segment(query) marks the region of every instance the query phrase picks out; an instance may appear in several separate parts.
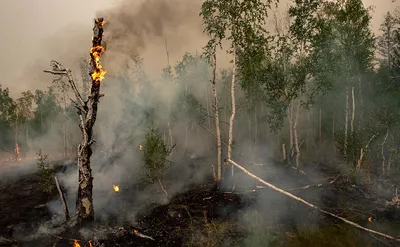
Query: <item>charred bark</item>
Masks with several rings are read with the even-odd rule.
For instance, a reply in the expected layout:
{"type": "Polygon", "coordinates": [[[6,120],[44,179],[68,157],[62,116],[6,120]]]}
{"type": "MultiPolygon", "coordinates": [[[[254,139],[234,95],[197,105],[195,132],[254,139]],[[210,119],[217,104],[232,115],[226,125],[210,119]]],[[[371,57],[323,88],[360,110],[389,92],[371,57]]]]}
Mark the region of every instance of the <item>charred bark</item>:
{"type": "Polygon", "coordinates": [[[78,179],[78,192],[76,206],[77,223],[89,222],[94,220],[93,195],[93,179],[90,158],[92,154],[92,150],[91,146],[94,142],[93,135],[93,128],[96,120],[99,100],[102,95],[100,93],[100,83],[103,78],[106,71],[104,71],[99,63],[100,58],[104,49],[102,45],[103,24],[104,24],[103,18],[95,19],[95,24],[93,30],[92,48],[90,50],[90,75],[92,80],[91,84],[90,93],[86,101],[84,100],[77,88],[70,69],[65,68],[59,63],[55,61],[51,62],[53,69],[43,71],[55,75],[66,76],[75,96],[76,101],[72,101],[77,109],[80,121],[79,125],[82,135],[82,140],[78,147],[78,168],[79,172],[78,179]]]}

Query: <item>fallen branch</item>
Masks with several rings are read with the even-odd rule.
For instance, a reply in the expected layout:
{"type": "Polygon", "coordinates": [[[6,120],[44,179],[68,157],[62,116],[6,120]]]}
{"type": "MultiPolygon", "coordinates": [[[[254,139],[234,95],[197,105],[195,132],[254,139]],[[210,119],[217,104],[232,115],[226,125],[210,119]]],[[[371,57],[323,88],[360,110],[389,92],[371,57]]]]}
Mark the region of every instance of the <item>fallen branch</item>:
{"type": "Polygon", "coordinates": [[[64,211],[65,217],[67,221],[70,219],[69,214],[68,207],[66,203],[65,196],[64,198],[64,193],[62,191],[58,180],[56,176],[54,177],[56,185],[56,186],[58,190],[60,197],[60,199],[62,203],[64,211]]]}
{"type": "Polygon", "coordinates": [[[332,184],[336,182],[341,175],[338,176],[334,179],[332,180],[328,183],[311,184],[301,187],[297,188],[288,189],[287,191],[301,190],[306,189],[317,187],[321,187],[328,184],[332,184]]]}
{"type": "Polygon", "coordinates": [[[365,231],[393,240],[398,241],[400,242],[400,239],[368,228],[366,228],[358,224],[332,213],[324,210],[308,202],[303,199],[296,196],[269,183],[256,176],[235,162],[229,159],[225,160],[235,166],[241,170],[247,175],[253,178],[263,184],[264,184],[270,188],[281,193],[314,209],[324,214],[331,216],[340,220],[348,224],[365,231]]]}
{"type": "Polygon", "coordinates": [[[379,134],[377,133],[375,134],[370,138],[365,147],[366,148],[361,148],[360,151],[360,156],[357,162],[357,167],[356,165],[357,173],[360,171],[363,159],[365,154],[368,149],[369,145],[374,138],[379,134]]]}
{"type": "Polygon", "coordinates": [[[135,229],[134,228],[131,232],[127,230],[123,227],[118,228],[121,229],[119,230],[125,233],[129,233],[136,236],[143,238],[148,239],[155,241],[155,239],[151,237],[141,233],[137,230],[135,229]]]}

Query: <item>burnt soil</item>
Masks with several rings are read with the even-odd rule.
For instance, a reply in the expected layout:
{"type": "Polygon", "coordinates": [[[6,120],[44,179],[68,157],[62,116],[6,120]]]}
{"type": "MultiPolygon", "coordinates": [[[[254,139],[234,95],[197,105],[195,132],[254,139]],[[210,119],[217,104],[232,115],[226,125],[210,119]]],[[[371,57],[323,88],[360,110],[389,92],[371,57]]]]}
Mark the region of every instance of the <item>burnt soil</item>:
{"type": "MultiPolygon", "coordinates": [[[[247,227],[241,220],[245,212],[252,210],[259,212],[260,217],[274,223],[274,230],[270,230],[277,236],[281,237],[289,232],[295,232],[298,226],[310,223],[322,226],[331,224],[340,225],[338,221],[320,214],[297,202],[267,188],[254,189],[257,185],[251,179],[236,188],[237,194],[222,190],[216,191],[211,181],[207,180],[202,184],[188,186],[186,190],[172,197],[167,205],[152,204],[143,205],[143,209],[137,214],[135,223],[113,221],[99,222],[87,227],[91,230],[90,238],[81,236],[77,228],[61,232],[57,235],[42,236],[38,239],[29,241],[17,239],[21,232],[32,233],[43,222],[50,220],[52,216],[45,204],[59,196],[55,190],[50,197],[38,185],[39,177],[34,171],[0,180],[0,246],[72,246],[73,239],[90,240],[96,246],[200,246],[187,244],[198,234],[203,235],[209,231],[212,224],[229,224],[222,237],[224,245],[213,246],[240,246],[248,233],[247,227]],[[149,239],[138,236],[135,231],[153,238],[149,239]]],[[[396,236],[400,235],[400,207],[391,203],[394,189],[391,183],[376,180],[368,185],[362,185],[351,182],[345,176],[340,176],[335,164],[330,165],[314,164],[303,168],[307,176],[297,173],[294,169],[277,166],[272,173],[263,176],[264,179],[324,209],[356,222],[363,226],[396,236]],[[318,167],[318,174],[315,173],[316,167],[318,167]],[[307,184],[311,187],[304,188],[307,184]]],[[[368,240],[374,246],[397,246],[392,242],[357,230],[361,237],[368,240]]],[[[248,167],[257,174],[257,169],[266,169],[261,167],[248,167]]],[[[81,247],[85,246],[82,240],[81,247]]]]}

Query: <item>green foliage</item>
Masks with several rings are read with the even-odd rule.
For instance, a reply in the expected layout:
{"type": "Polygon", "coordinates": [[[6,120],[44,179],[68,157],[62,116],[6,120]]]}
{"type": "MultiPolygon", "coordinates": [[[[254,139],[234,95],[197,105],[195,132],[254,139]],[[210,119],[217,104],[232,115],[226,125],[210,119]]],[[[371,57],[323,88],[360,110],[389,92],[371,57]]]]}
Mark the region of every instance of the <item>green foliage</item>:
{"type": "Polygon", "coordinates": [[[323,246],[330,247],[335,247],[339,246],[348,247],[359,246],[363,246],[367,247],[372,246],[367,240],[360,235],[360,232],[353,229],[347,226],[340,225],[336,226],[331,226],[320,227],[316,226],[304,226],[299,228],[295,236],[287,239],[284,244],[278,245],[279,246],[302,247],[300,246],[317,247],[323,246]]]}
{"type": "Polygon", "coordinates": [[[44,154],[39,149],[37,163],[39,179],[39,183],[43,190],[51,194],[52,184],[53,186],[53,180],[52,171],[49,167],[48,160],[48,155],[44,154]]]}
{"type": "Polygon", "coordinates": [[[204,226],[195,227],[191,225],[189,229],[187,242],[185,246],[194,247],[211,247],[230,246],[235,246],[234,239],[231,239],[231,237],[239,234],[234,230],[238,227],[229,221],[214,220],[205,223],[204,226]]]}
{"type": "Polygon", "coordinates": [[[145,137],[145,141],[143,146],[144,160],[146,175],[148,179],[152,184],[162,179],[164,173],[168,168],[168,167],[172,162],[167,160],[167,158],[171,152],[174,146],[168,148],[164,142],[163,137],[159,129],[155,128],[150,128],[145,137]]]}
{"type": "Polygon", "coordinates": [[[14,113],[16,108],[16,104],[12,98],[10,96],[9,89],[7,88],[3,88],[0,84],[0,141],[0,148],[8,148],[12,146],[13,140],[12,131],[12,127],[14,123],[14,113]]]}
{"type": "Polygon", "coordinates": [[[277,237],[269,234],[266,230],[267,229],[257,228],[252,228],[248,233],[248,234],[241,244],[240,246],[253,247],[257,247],[262,246],[266,247],[271,246],[276,246],[278,239],[277,237]]]}
{"type": "Polygon", "coordinates": [[[36,103],[36,108],[30,121],[30,127],[34,130],[36,135],[45,134],[50,128],[51,123],[53,122],[57,115],[61,112],[61,108],[58,103],[56,95],[51,87],[46,91],[36,90],[33,98],[35,105],[36,103]]]}

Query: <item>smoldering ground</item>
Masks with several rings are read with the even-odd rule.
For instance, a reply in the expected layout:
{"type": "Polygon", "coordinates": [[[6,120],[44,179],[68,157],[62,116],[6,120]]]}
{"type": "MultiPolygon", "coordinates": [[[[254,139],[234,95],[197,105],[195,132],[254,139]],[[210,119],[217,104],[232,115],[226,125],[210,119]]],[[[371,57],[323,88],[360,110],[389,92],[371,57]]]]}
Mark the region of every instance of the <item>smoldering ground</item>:
{"type": "MultiPolygon", "coordinates": [[[[169,104],[174,106],[179,105],[179,97],[182,86],[160,78],[161,68],[167,66],[166,41],[171,65],[187,50],[195,54],[207,39],[202,33],[201,23],[197,13],[201,1],[171,1],[153,0],[142,3],[126,1],[113,9],[98,13],[107,19],[105,39],[107,49],[101,63],[108,72],[101,88],[105,95],[100,102],[98,119],[96,125],[96,143],[92,164],[94,179],[94,205],[97,219],[109,219],[115,217],[123,221],[134,221],[136,212],[148,202],[166,202],[158,184],[148,187],[140,193],[134,195],[130,188],[144,176],[142,154],[137,146],[143,143],[145,133],[151,125],[147,120],[149,112],[155,112],[152,116],[155,127],[170,120],[169,104]],[[114,149],[119,151],[119,157],[111,159],[108,154],[114,149]],[[144,58],[142,69],[138,64],[136,54],[144,58]],[[113,183],[120,186],[120,193],[113,192],[113,183]],[[143,77],[137,75],[145,72],[147,76],[143,77]]],[[[181,191],[190,174],[186,156],[206,157],[194,181],[201,181],[205,174],[210,174],[212,170],[211,164],[215,164],[213,141],[211,143],[209,133],[198,127],[187,128],[187,123],[192,117],[185,113],[180,115],[180,123],[171,123],[173,143],[177,144],[173,158],[174,164],[166,174],[167,189],[171,196],[181,191]]],[[[76,81],[81,82],[78,68],[80,56],[85,56],[90,45],[90,36],[86,29],[77,32],[65,33],[51,41],[60,41],[51,51],[52,55],[66,66],[73,69],[76,81]]],[[[251,143],[247,134],[243,134],[236,139],[237,147],[245,153],[253,152],[251,159],[268,167],[272,162],[272,151],[267,143],[257,144],[258,151],[250,150],[251,143]]],[[[188,69],[204,75],[203,81],[196,81],[196,76],[190,75],[180,82],[187,84],[192,94],[205,106],[205,96],[209,86],[209,71],[203,70],[202,66],[190,64],[188,69]]],[[[76,168],[72,166],[67,171],[57,175],[67,191],[67,199],[71,212],[74,208],[77,179],[76,168]]],[[[265,191],[258,203],[261,211],[271,207],[278,207],[283,204],[273,205],[274,201],[279,199],[272,193],[265,191]]],[[[47,204],[58,221],[62,220],[62,207],[58,200],[47,204]]],[[[256,169],[255,173],[261,177],[272,180],[280,169],[256,169]]],[[[237,187],[249,183],[247,179],[238,173],[237,187]]],[[[282,178],[279,183],[289,188],[298,184],[282,178]]],[[[236,123],[234,128],[242,132],[247,126],[247,122],[236,123]]],[[[288,208],[284,208],[280,212],[294,218],[288,208]]],[[[168,140],[168,127],[160,125],[168,140]]],[[[43,81],[49,81],[49,77],[43,77],[43,81]]],[[[223,141],[228,140],[223,134],[223,141]]],[[[244,163],[249,159],[243,158],[244,163]]]]}
{"type": "MultiPolygon", "coordinates": [[[[169,118],[168,104],[179,105],[179,85],[159,78],[161,68],[167,66],[167,51],[172,65],[186,50],[195,54],[208,39],[202,32],[201,22],[198,13],[201,1],[173,1],[153,0],[140,3],[127,0],[115,8],[98,13],[108,21],[105,27],[105,42],[107,49],[101,63],[108,72],[102,86],[102,92],[106,95],[101,99],[96,127],[97,139],[92,164],[94,179],[94,202],[96,217],[102,219],[115,215],[125,219],[134,219],[135,210],[149,201],[164,202],[164,195],[159,190],[158,183],[139,194],[126,196],[125,189],[137,181],[144,175],[142,155],[137,147],[142,143],[145,133],[150,126],[146,119],[148,110],[155,109],[154,122],[166,122],[169,118]],[[113,147],[122,148],[123,152],[119,158],[111,161],[101,150],[110,151],[113,147]],[[144,59],[143,69],[134,61],[137,54],[144,59]],[[121,190],[117,195],[113,190],[112,184],[120,185],[121,190]],[[137,78],[138,73],[146,72],[147,78],[137,78]],[[133,132],[134,142],[129,143],[127,139],[133,132]],[[138,207],[132,206],[132,199],[138,207]]],[[[182,131],[187,125],[183,123],[191,117],[182,114],[180,123],[172,125],[173,141],[177,146],[173,166],[167,174],[167,190],[172,195],[180,191],[185,184],[185,174],[190,175],[187,159],[181,159],[183,155],[187,156],[206,157],[201,171],[197,173],[196,181],[200,181],[204,174],[210,174],[212,170],[211,164],[217,165],[209,151],[213,149],[209,134],[197,127],[182,131]],[[171,176],[179,172],[179,177],[171,176]]],[[[87,53],[86,47],[90,46],[90,36],[87,31],[80,28],[71,32],[62,32],[51,41],[49,51],[55,59],[61,62],[67,67],[73,69],[76,81],[80,83],[79,59],[87,53]]],[[[205,105],[205,96],[209,91],[209,82],[210,72],[204,69],[204,65],[196,65],[190,64],[188,69],[194,73],[181,83],[186,83],[195,97],[203,99],[201,103],[205,105]],[[204,73],[203,81],[196,81],[195,74],[204,73]]],[[[62,184],[67,190],[67,201],[73,212],[77,180],[76,169],[70,169],[61,174],[57,174],[62,184]]],[[[50,209],[62,219],[62,206],[57,200],[49,204],[50,209]]],[[[249,143],[244,136],[236,141],[246,153],[249,143]]],[[[268,146],[264,145],[256,156],[265,156],[268,146]]],[[[243,129],[246,124],[237,124],[234,128],[243,129]]],[[[48,81],[49,77],[42,76],[43,81],[48,81]]],[[[53,133],[45,138],[52,139],[53,133]]],[[[222,54],[222,63],[226,60],[222,54]]],[[[169,131],[164,127],[163,132],[169,131]]],[[[225,141],[228,137],[222,136],[225,141]]],[[[262,162],[268,163],[269,159],[262,162]]]]}

